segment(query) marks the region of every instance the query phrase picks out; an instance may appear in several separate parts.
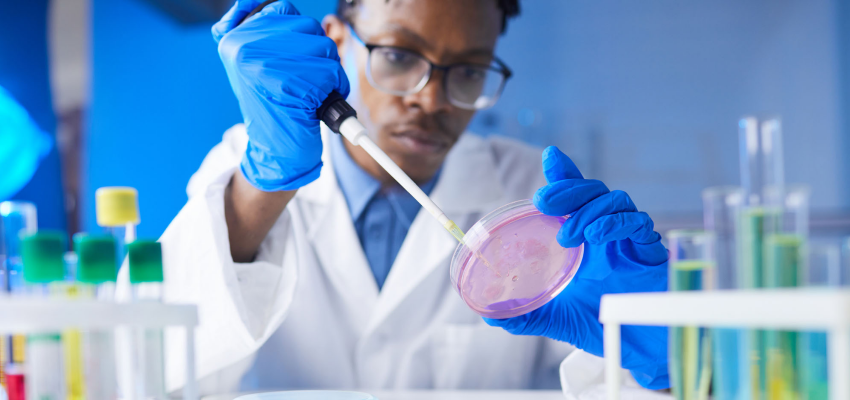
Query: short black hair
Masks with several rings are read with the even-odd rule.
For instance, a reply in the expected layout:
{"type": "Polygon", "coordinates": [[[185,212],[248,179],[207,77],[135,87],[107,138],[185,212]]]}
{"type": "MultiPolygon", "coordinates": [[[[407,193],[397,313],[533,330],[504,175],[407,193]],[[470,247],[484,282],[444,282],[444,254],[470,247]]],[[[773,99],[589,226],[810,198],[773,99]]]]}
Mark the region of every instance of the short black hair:
{"type": "MultiPolygon", "coordinates": [[[[520,14],[519,0],[492,0],[496,2],[498,7],[503,12],[502,21],[502,33],[504,33],[507,27],[507,20],[520,14]]],[[[355,12],[354,9],[360,0],[338,0],[336,15],[342,20],[347,23],[350,23],[355,12]]]]}

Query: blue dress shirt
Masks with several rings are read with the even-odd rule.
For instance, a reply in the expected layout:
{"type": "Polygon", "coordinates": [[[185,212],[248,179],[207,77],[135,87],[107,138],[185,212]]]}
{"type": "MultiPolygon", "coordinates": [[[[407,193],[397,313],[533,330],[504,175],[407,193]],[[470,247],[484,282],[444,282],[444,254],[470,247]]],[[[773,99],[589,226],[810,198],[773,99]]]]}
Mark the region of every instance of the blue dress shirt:
{"type": "MultiPolygon", "coordinates": [[[[382,188],[380,182],[370,175],[354,162],[345,148],[340,135],[332,135],[330,146],[332,163],[339,184],[347,203],[356,232],[379,289],[382,288],[412,222],[421,207],[417,201],[401,187],[397,185],[387,188],[382,188]]],[[[430,194],[439,176],[439,171],[432,179],[421,187],[426,194],[430,194]]]]}

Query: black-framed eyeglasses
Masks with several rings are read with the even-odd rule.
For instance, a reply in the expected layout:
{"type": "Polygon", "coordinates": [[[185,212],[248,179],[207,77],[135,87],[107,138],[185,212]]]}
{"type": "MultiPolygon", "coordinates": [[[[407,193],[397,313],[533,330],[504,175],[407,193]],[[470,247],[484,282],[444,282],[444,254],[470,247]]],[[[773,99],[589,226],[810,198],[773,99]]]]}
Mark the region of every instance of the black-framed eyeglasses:
{"type": "Polygon", "coordinates": [[[398,47],[367,44],[361,39],[352,26],[348,25],[352,37],[369,51],[366,75],[370,84],[377,89],[393,95],[403,96],[417,93],[426,86],[435,70],[444,71],[443,86],[450,104],[463,109],[476,110],[490,108],[496,103],[512,73],[505,63],[495,57],[490,65],[467,63],[444,65],[435,64],[417,52],[398,47]]]}

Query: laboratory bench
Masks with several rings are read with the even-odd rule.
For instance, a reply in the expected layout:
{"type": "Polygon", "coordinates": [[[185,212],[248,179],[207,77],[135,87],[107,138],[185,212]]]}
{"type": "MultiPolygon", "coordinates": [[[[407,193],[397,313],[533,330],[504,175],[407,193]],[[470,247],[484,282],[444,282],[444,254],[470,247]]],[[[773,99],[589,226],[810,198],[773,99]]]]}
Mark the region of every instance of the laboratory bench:
{"type": "MultiPolygon", "coordinates": [[[[465,390],[451,391],[411,390],[413,391],[362,391],[372,395],[379,400],[520,400],[524,399],[535,400],[565,400],[563,392],[556,390],[512,390],[490,391],[465,390]]],[[[205,396],[201,400],[232,400],[246,393],[233,393],[227,394],[205,396]]]]}

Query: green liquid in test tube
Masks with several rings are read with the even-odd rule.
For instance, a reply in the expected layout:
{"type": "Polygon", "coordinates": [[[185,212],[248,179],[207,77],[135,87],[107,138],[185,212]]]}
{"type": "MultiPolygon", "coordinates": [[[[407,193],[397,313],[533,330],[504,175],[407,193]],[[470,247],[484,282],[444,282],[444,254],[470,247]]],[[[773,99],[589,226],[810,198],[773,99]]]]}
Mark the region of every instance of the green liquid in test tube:
{"type": "MultiPolygon", "coordinates": [[[[757,289],[766,287],[765,277],[773,273],[767,270],[777,266],[766,264],[766,253],[765,241],[770,235],[778,233],[781,224],[784,195],[784,166],[782,148],[781,121],[777,118],[760,119],[756,117],[749,116],[742,118],[739,122],[741,184],[743,188],[744,200],[739,215],[738,247],[741,288],[757,289]]],[[[755,400],[780,399],[785,397],[774,397],[768,394],[768,338],[774,334],[769,331],[755,329],[750,331],[748,347],[750,352],[750,398],[755,400]]]]}
{"type": "MultiPolygon", "coordinates": [[[[798,367],[797,352],[798,333],[793,331],[767,330],[766,335],[766,386],[769,399],[798,399],[797,376],[798,367]]],[[[765,239],[766,288],[789,288],[798,286],[799,260],[802,242],[800,238],[792,235],[772,234],[765,239]]]]}
{"type": "MultiPolygon", "coordinates": [[[[764,256],[764,238],[765,220],[773,217],[760,206],[750,206],[742,209],[739,215],[739,255],[740,259],[742,288],[765,288],[764,277],[765,273],[764,256]]],[[[749,357],[750,379],[749,385],[751,392],[747,398],[764,399],[766,394],[765,387],[767,361],[766,348],[767,331],[759,329],[753,329],[748,332],[749,339],[746,347],[750,353],[749,357]]]]}
{"type": "MultiPolygon", "coordinates": [[[[673,393],[677,400],[707,400],[712,374],[712,364],[711,333],[709,329],[696,326],[671,327],[669,336],[670,346],[670,374],[673,393]]],[[[710,290],[713,282],[712,275],[714,269],[712,258],[712,235],[703,231],[675,230],[668,233],[670,256],[670,268],[669,291],[689,291],[710,290]]]]}

